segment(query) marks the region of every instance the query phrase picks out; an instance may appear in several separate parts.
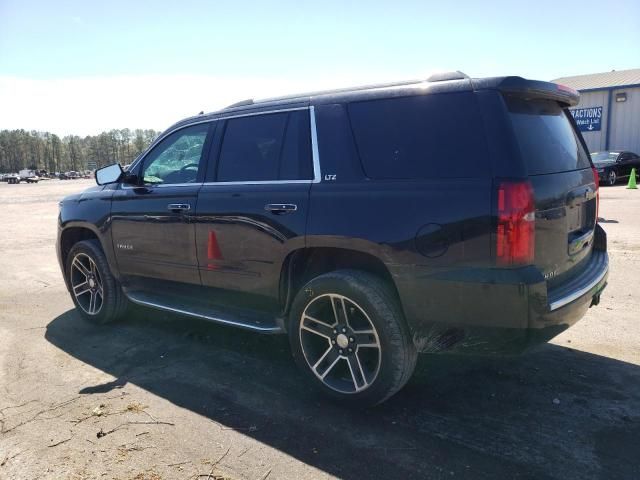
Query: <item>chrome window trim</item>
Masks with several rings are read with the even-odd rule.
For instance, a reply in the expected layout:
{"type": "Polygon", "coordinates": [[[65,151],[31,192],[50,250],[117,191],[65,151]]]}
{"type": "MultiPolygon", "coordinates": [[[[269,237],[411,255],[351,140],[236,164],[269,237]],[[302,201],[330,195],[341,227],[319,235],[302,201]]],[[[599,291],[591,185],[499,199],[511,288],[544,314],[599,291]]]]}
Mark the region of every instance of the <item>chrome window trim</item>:
{"type": "Polygon", "coordinates": [[[222,115],[215,120],[221,120],[254,116],[269,114],[286,112],[295,111],[305,110],[310,108],[308,105],[303,107],[297,107],[280,109],[264,111],[256,112],[241,114],[236,114],[222,115]]]}
{"type": "Polygon", "coordinates": [[[309,108],[310,112],[310,128],[311,136],[312,158],[313,162],[314,176],[313,183],[321,183],[321,172],[319,151],[317,134],[317,130],[315,112],[315,106],[311,105],[309,108]]]}
{"type": "Polygon", "coordinates": [[[239,181],[217,182],[205,182],[201,185],[210,186],[214,186],[221,185],[219,186],[234,185],[262,185],[295,184],[309,184],[314,183],[314,180],[283,180],[261,181],[255,180],[257,181],[239,181]]]}
{"type": "MultiPolygon", "coordinates": [[[[203,185],[210,186],[214,186],[219,185],[223,186],[234,185],[271,185],[294,184],[306,184],[319,183],[321,180],[321,175],[319,153],[316,126],[315,109],[312,104],[311,106],[278,110],[241,115],[243,117],[261,114],[294,111],[305,110],[309,110],[312,159],[314,175],[314,179],[294,180],[257,180],[237,181],[215,182],[204,182],[203,185]]],[[[236,118],[234,116],[225,118],[236,118]]]]}
{"type": "MultiPolygon", "coordinates": [[[[144,188],[162,188],[170,187],[226,185],[251,185],[308,184],[321,182],[321,173],[316,123],[315,112],[315,106],[310,106],[270,110],[243,114],[235,114],[225,115],[212,119],[205,120],[184,125],[167,132],[154,141],[152,145],[130,166],[129,170],[136,168],[139,163],[143,161],[153,148],[168,136],[178,131],[195,125],[229,119],[294,111],[309,110],[312,158],[314,177],[312,180],[271,180],[249,181],[211,182],[148,185],[144,188]]],[[[126,186],[121,183],[121,188],[126,189],[143,188],[143,186],[126,186]]]]}
{"type": "Polygon", "coordinates": [[[192,186],[199,187],[203,185],[203,182],[197,182],[193,183],[187,183],[165,184],[147,185],[129,186],[124,184],[120,184],[122,189],[133,189],[148,188],[146,189],[155,188],[181,187],[187,187],[192,186]]]}

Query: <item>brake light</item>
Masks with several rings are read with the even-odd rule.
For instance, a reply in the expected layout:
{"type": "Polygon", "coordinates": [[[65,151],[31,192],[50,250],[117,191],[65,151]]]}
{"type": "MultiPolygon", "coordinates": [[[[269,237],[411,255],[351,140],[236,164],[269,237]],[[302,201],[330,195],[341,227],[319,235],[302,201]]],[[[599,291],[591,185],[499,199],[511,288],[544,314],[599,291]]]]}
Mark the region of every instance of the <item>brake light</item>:
{"type": "Polygon", "coordinates": [[[596,192],[596,208],[595,223],[599,222],[598,221],[599,209],[599,176],[596,168],[592,166],[592,171],[593,173],[596,192]]]}
{"type": "Polygon", "coordinates": [[[497,193],[497,220],[496,243],[496,261],[499,266],[510,266],[525,265],[533,263],[534,257],[535,235],[535,211],[533,189],[529,181],[502,181],[498,184],[497,193]]]}

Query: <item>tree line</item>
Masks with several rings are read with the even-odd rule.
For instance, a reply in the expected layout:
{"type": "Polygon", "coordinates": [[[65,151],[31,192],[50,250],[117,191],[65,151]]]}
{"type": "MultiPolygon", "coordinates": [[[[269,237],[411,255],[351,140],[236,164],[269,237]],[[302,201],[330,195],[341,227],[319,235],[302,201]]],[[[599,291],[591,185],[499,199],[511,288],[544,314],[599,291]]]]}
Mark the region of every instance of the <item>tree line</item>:
{"type": "Polygon", "coordinates": [[[0,130],[0,173],[17,172],[22,169],[44,170],[51,172],[82,171],[94,166],[98,168],[102,166],[117,162],[123,165],[130,163],[161,133],[151,129],[114,129],[97,135],[81,137],[76,135],[70,135],[62,137],[49,132],[17,130],[0,130]]]}

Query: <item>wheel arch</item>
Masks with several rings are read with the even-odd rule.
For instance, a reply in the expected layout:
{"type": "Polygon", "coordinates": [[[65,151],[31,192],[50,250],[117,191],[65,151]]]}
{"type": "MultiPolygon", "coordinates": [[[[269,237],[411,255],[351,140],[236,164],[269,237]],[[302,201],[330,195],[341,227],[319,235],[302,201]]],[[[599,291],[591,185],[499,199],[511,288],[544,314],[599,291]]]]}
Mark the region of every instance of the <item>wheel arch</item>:
{"type": "Polygon", "coordinates": [[[85,240],[99,240],[97,234],[91,229],[85,226],[74,226],[63,229],[60,235],[60,250],[62,263],[66,265],[67,258],[70,251],[73,246],[80,241],[85,240]]]}
{"type": "Polygon", "coordinates": [[[390,271],[382,260],[372,254],[358,250],[338,247],[307,247],[294,250],[288,254],[282,265],[280,276],[279,300],[283,311],[287,314],[295,296],[301,287],[317,276],[333,271],[347,269],[363,271],[379,277],[389,285],[397,299],[400,299],[397,288],[390,271]]]}
{"type": "Polygon", "coordinates": [[[96,229],[89,225],[72,223],[64,227],[60,232],[58,246],[61,267],[65,278],[65,283],[67,280],[67,274],[66,267],[68,255],[73,246],[77,243],[84,240],[93,240],[97,241],[108,260],[110,259],[111,251],[105,246],[100,234],[96,229]]]}

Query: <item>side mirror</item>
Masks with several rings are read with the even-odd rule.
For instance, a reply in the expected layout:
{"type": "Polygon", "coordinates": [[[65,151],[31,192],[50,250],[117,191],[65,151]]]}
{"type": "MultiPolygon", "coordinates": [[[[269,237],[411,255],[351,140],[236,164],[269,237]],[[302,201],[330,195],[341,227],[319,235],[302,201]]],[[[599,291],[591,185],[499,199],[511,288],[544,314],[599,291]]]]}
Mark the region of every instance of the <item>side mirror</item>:
{"type": "Polygon", "coordinates": [[[117,163],[96,170],[95,175],[96,183],[99,185],[103,185],[118,182],[122,176],[123,170],[121,166],[117,163]]]}

